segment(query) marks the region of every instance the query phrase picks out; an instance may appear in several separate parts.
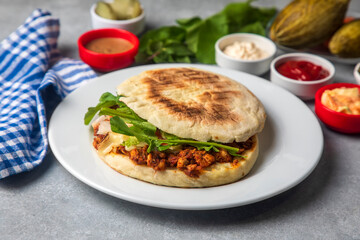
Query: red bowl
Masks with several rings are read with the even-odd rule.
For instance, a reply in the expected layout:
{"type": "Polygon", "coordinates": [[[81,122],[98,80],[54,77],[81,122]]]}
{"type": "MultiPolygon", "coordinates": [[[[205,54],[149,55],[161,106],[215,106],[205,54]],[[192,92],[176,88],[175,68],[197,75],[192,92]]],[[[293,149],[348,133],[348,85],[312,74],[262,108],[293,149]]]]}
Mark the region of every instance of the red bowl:
{"type": "Polygon", "coordinates": [[[321,97],[324,91],[329,89],[329,90],[342,87],[351,88],[356,87],[360,89],[360,85],[349,83],[335,83],[333,84],[327,85],[321,88],[316,92],[315,99],[315,112],[321,121],[325,123],[328,127],[336,131],[344,133],[360,133],[360,115],[354,115],[337,112],[328,108],[321,103],[321,97]]]}
{"type": "Polygon", "coordinates": [[[105,28],[103,29],[97,29],[86,32],[80,36],[78,40],[78,44],[79,54],[82,61],[83,61],[95,69],[102,72],[106,72],[115,70],[123,68],[128,66],[132,64],[136,55],[138,51],[139,43],[139,39],[133,34],[125,30],[112,28],[105,28]],[[104,38],[107,37],[112,37],[121,38],[126,40],[132,43],[133,47],[127,51],[119,53],[111,54],[106,54],[94,52],[89,50],[85,48],[86,44],[95,39],[100,38],[104,38]]]}

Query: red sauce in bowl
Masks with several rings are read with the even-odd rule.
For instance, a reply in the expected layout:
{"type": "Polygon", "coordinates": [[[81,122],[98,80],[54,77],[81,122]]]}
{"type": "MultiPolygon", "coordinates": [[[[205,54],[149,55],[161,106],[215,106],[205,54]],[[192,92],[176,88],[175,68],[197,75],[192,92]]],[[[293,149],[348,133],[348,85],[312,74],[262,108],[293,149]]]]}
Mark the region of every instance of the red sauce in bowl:
{"type": "Polygon", "coordinates": [[[307,61],[288,61],[284,63],[283,63],[276,67],[276,70],[281,74],[286,77],[296,80],[303,81],[311,81],[323,79],[329,76],[329,72],[325,69],[320,66],[307,61]]]}

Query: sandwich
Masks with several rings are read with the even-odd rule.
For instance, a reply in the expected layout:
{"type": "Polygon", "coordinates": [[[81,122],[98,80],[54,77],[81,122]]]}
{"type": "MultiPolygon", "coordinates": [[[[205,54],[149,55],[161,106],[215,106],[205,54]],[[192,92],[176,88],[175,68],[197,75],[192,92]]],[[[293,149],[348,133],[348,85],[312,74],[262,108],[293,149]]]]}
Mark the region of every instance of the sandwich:
{"type": "Polygon", "coordinates": [[[101,96],[97,106],[89,108],[84,119],[85,124],[91,124],[94,131],[93,146],[101,159],[110,167],[122,174],[143,181],[159,185],[188,188],[217,186],[237,181],[249,173],[258,156],[259,150],[258,134],[262,131],[267,117],[263,105],[253,93],[241,84],[225,76],[203,70],[192,68],[166,68],[145,71],[126,80],[117,87],[117,94],[105,93],[101,96]]]}

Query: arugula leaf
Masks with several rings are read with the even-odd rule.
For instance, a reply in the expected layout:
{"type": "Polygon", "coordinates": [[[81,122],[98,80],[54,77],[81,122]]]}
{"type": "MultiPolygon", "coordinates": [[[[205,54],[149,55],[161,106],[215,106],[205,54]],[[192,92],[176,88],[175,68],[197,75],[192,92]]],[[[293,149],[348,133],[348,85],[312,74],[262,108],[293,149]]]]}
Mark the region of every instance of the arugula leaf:
{"type": "Polygon", "coordinates": [[[99,113],[99,115],[105,115],[116,116],[121,117],[124,121],[144,130],[145,134],[150,135],[155,135],[156,129],[156,127],[150,123],[145,120],[141,118],[129,108],[127,106],[126,108],[114,109],[106,108],[102,108],[99,113]],[[127,112],[132,111],[129,113],[127,112]]]}
{"type": "Polygon", "coordinates": [[[199,144],[191,144],[192,146],[197,147],[198,151],[199,150],[211,151],[212,150],[216,152],[219,152],[219,149],[217,147],[213,146],[207,146],[199,144]]]}
{"type": "Polygon", "coordinates": [[[96,107],[89,107],[87,112],[84,117],[84,124],[87,125],[88,125],[93,118],[100,109],[105,107],[109,107],[117,104],[120,102],[117,97],[108,92],[107,92],[103,94],[102,95],[99,100],[99,102],[96,107]]]}
{"type": "Polygon", "coordinates": [[[99,111],[99,115],[106,115],[115,116],[119,116],[125,119],[132,120],[130,119],[134,119],[133,115],[125,110],[126,111],[122,111],[118,109],[114,109],[106,107],[102,107],[99,111]]]}
{"type": "Polygon", "coordinates": [[[155,133],[157,128],[153,125],[150,123],[146,121],[130,121],[128,122],[132,124],[136,127],[143,130],[142,131],[148,136],[151,136],[156,137],[156,135],[155,133]]]}
{"type": "MultiPolygon", "coordinates": [[[[111,126],[111,130],[114,132],[122,134],[129,136],[134,136],[138,138],[139,139],[136,132],[135,132],[129,127],[126,124],[120,117],[116,116],[110,119],[111,126]]],[[[140,134],[139,137],[141,138],[140,134]]]]}
{"type": "Polygon", "coordinates": [[[156,146],[159,151],[164,151],[170,148],[170,147],[180,145],[177,143],[165,143],[158,141],[154,141],[154,142],[156,146]]]}
{"type": "Polygon", "coordinates": [[[178,138],[180,139],[166,139],[164,140],[160,139],[156,140],[161,143],[173,144],[177,143],[178,145],[182,144],[186,144],[197,147],[201,149],[205,149],[205,151],[207,147],[209,149],[213,149],[217,152],[218,148],[222,148],[226,150],[230,153],[231,152],[237,154],[237,152],[240,150],[237,148],[226,145],[214,142],[203,142],[190,139],[182,139],[178,138]]]}
{"type": "Polygon", "coordinates": [[[116,96],[108,92],[106,92],[100,97],[99,102],[95,107],[89,107],[87,112],[84,117],[84,125],[88,125],[96,114],[98,111],[100,115],[118,115],[128,119],[139,120],[145,121],[136,114],[123,102],[119,100],[122,96],[123,95],[116,96]],[[115,109],[109,108],[113,106],[117,106],[117,109],[115,109]]]}
{"type": "Polygon", "coordinates": [[[244,156],[237,153],[239,151],[237,150],[228,150],[228,153],[233,156],[244,158],[246,158],[244,156]]]}
{"type": "Polygon", "coordinates": [[[166,139],[172,140],[179,139],[181,139],[175,135],[168,133],[167,133],[163,131],[161,131],[162,136],[166,139]]]}

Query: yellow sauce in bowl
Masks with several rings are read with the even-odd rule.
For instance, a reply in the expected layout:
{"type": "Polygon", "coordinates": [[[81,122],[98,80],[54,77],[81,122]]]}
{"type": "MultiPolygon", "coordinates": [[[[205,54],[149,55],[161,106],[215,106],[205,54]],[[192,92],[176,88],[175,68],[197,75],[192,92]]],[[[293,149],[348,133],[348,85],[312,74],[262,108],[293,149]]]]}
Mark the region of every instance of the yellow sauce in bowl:
{"type": "Polygon", "coordinates": [[[338,112],[355,115],[360,115],[360,93],[359,88],[350,88],[340,87],[342,88],[337,88],[330,90],[325,90],[321,97],[321,103],[330,109],[331,109],[338,112]]]}

